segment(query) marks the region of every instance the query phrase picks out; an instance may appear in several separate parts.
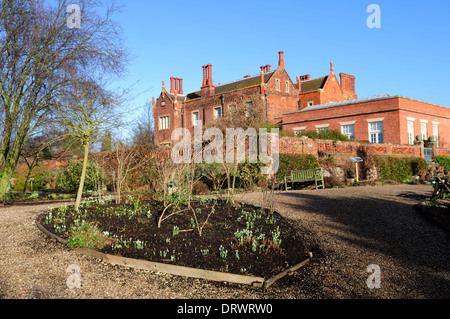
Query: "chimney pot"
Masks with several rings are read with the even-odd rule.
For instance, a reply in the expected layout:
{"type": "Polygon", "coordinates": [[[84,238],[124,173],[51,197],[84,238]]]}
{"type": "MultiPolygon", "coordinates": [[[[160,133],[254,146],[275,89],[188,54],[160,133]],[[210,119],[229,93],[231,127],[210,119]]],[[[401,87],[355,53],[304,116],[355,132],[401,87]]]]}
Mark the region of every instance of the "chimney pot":
{"type": "Polygon", "coordinates": [[[266,65],[265,69],[266,67],[266,71],[268,74],[271,70],[271,65],[266,65]]]}

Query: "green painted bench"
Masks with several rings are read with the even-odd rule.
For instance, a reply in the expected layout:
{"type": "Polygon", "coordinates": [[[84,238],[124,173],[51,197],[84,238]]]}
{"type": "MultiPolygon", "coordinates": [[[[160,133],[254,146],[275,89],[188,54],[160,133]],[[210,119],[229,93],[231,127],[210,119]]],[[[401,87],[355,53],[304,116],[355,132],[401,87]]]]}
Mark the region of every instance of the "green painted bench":
{"type": "Polygon", "coordinates": [[[319,169],[315,169],[299,171],[294,171],[289,175],[285,176],[284,181],[286,191],[289,183],[291,183],[293,188],[295,182],[307,182],[314,181],[315,183],[316,189],[323,188],[325,188],[323,176],[323,170],[324,169],[320,168],[319,169]]]}

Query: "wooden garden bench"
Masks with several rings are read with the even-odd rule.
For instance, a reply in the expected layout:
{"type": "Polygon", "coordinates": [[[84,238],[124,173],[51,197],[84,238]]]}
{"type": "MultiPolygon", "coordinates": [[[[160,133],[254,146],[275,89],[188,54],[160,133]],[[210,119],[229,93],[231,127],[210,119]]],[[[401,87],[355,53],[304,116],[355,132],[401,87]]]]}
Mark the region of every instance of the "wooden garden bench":
{"type": "Polygon", "coordinates": [[[284,180],[285,188],[286,190],[287,188],[288,183],[292,183],[292,187],[293,187],[295,182],[305,182],[314,181],[315,183],[316,189],[320,188],[325,188],[323,176],[323,170],[324,169],[320,168],[319,169],[315,169],[299,171],[294,171],[289,175],[285,176],[284,180]]]}

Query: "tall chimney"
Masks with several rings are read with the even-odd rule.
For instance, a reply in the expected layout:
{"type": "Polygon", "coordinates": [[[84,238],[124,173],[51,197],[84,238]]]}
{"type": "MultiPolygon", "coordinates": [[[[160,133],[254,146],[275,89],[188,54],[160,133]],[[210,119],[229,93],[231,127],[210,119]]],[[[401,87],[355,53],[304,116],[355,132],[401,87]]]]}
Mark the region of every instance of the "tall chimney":
{"type": "Polygon", "coordinates": [[[208,69],[208,78],[207,85],[209,86],[213,86],[212,75],[212,65],[210,64],[207,65],[208,69]]]}
{"type": "Polygon", "coordinates": [[[152,97],[152,107],[155,107],[155,97],[152,97]]]}
{"type": "Polygon", "coordinates": [[[183,89],[182,85],[183,79],[180,78],[179,81],[179,92],[182,96],[183,94],[183,89]]]}
{"type": "Polygon", "coordinates": [[[301,91],[301,81],[299,77],[297,75],[297,80],[298,90],[301,91]]]}
{"type": "Polygon", "coordinates": [[[265,82],[264,79],[264,74],[265,66],[261,66],[260,69],[261,67],[260,79],[261,81],[259,82],[263,83],[265,82]]]}
{"type": "Polygon", "coordinates": [[[266,73],[269,73],[271,70],[271,65],[267,65],[265,66],[266,70],[266,73]]]}
{"type": "Polygon", "coordinates": [[[171,82],[170,93],[173,94],[175,90],[174,87],[174,77],[171,77],[170,80],[171,82]]]}
{"type": "Polygon", "coordinates": [[[284,53],[285,52],[281,51],[279,53],[279,67],[283,69],[284,69],[284,53]]]}
{"type": "Polygon", "coordinates": [[[205,65],[206,66],[202,66],[203,70],[203,80],[202,87],[206,86],[207,84],[206,80],[207,76],[207,69],[206,71],[207,66],[205,65]]]}

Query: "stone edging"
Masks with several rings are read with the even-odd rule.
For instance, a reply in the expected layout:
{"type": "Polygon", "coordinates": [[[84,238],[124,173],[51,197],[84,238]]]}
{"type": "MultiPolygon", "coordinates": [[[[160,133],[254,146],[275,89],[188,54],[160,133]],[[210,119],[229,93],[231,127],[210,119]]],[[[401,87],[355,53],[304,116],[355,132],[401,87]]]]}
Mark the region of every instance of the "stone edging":
{"type": "MultiPolygon", "coordinates": [[[[79,253],[99,259],[106,263],[113,265],[118,265],[137,269],[155,271],[180,276],[203,279],[221,282],[225,282],[249,285],[254,287],[263,288],[267,288],[286,275],[294,272],[309,263],[312,258],[312,253],[309,253],[309,258],[294,266],[268,279],[261,277],[241,275],[200,269],[155,262],[106,254],[92,249],[83,248],[73,249],[79,253]]],[[[67,246],[67,241],[45,229],[36,219],[35,224],[41,232],[67,246]]]]}

